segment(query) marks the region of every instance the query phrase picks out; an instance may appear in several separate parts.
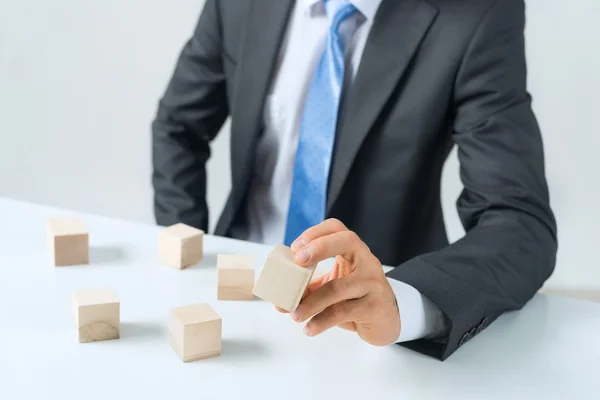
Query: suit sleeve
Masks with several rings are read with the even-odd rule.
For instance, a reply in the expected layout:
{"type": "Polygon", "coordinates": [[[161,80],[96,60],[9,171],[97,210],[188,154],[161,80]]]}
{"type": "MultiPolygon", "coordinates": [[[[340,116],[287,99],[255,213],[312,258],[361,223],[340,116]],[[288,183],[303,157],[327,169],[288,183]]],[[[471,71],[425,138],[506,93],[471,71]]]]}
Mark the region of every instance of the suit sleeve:
{"type": "Polygon", "coordinates": [[[499,0],[490,8],[481,21],[469,44],[456,77],[454,93],[454,139],[458,149],[461,178],[464,188],[457,202],[457,208],[466,233],[462,239],[439,251],[419,256],[390,271],[388,276],[413,286],[440,308],[447,320],[449,332],[436,340],[415,340],[401,345],[444,360],[505,312],[520,309],[534,296],[554,270],[557,248],[557,227],[549,202],[541,134],[531,106],[531,98],[526,89],[526,67],[524,43],[525,12],[523,0],[499,0]]]}
{"type": "Polygon", "coordinates": [[[154,208],[155,218],[158,225],[169,225],[182,222],[207,231],[209,218],[206,197],[206,163],[210,156],[210,143],[219,132],[229,113],[222,56],[220,16],[218,6],[218,0],[207,0],[192,37],[184,46],[177,61],[174,72],[159,103],[157,112],[152,124],[152,181],[154,192],[154,208]]]}

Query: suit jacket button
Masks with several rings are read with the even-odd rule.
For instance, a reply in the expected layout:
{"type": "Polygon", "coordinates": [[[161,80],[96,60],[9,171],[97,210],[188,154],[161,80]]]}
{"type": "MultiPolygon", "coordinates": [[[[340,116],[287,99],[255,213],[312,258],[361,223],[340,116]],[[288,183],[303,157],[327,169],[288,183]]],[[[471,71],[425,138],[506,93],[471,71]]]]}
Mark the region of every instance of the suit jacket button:
{"type": "Polygon", "coordinates": [[[459,343],[459,346],[461,346],[465,344],[465,343],[471,339],[471,337],[470,332],[466,332],[462,337],[459,343]]]}
{"type": "Polygon", "coordinates": [[[488,326],[489,321],[487,317],[484,317],[481,323],[484,328],[488,326]]]}
{"type": "Polygon", "coordinates": [[[479,333],[484,330],[487,326],[489,321],[487,317],[484,317],[480,323],[477,328],[477,333],[479,333]]]}

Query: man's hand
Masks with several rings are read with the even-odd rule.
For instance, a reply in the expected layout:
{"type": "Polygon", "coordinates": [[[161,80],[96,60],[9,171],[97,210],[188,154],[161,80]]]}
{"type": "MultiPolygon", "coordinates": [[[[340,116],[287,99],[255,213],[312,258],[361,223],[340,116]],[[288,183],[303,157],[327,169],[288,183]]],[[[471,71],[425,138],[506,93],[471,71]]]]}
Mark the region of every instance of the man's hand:
{"type": "Polygon", "coordinates": [[[318,335],[335,326],[356,332],[364,340],[372,345],[383,346],[396,342],[401,328],[399,312],[394,293],[386,278],[380,262],[371,252],[367,245],[353,232],[347,229],[339,220],[330,219],[305,231],[291,246],[298,264],[302,266],[310,266],[332,257],[336,259],[335,265],[329,273],[313,280],[309,285],[305,296],[295,311],[291,315],[296,322],[303,322],[310,318],[304,329],[305,333],[310,336],[318,335]]]}

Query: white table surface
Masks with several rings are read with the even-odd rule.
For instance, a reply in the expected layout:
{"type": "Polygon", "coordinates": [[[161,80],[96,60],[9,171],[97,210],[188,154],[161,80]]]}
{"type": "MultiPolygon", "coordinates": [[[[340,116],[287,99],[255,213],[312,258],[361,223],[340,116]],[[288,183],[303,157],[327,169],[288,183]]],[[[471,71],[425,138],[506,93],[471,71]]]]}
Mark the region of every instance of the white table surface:
{"type": "Polygon", "coordinates": [[[250,253],[256,257],[257,273],[269,247],[209,236],[205,237],[205,261],[182,272],[163,265],[157,259],[157,227],[84,214],[0,198],[0,399],[260,399],[301,400],[312,399],[597,399],[600,393],[600,304],[537,295],[521,312],[506,314],[444,362],[413,352],[396,345],[380,348],[367,345],[350,332],[334,329],[319,337],[307,339],[302,332],[302,327],[264,301],[236,302],[217,301],[215,265],[217,253],[250,253]],[[167,344],[167,322],[170,308],[197,302],[209,302],[223,318],[222,356],[184,365],[167,344]],[[121,300],[121,340],[78,344],[72,321],[71,300],[73,291],[88,288],[113,288],[121,300]],[[76,214],[83,218],[90,232],[90,266],[51,267],[46,244],[46,218],[76,214]]]}

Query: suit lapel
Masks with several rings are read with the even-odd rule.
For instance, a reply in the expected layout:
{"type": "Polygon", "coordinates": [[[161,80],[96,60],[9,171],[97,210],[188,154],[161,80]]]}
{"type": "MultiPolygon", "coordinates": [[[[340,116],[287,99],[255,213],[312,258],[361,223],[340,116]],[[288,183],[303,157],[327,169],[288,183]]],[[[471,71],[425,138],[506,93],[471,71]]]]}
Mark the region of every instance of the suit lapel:
{"type": "Polygon", "coordinates": [[[278,56],[278,52],[283,38],[294,0],[256,0],[251,2],[243,39],[242,54],[238,63],[238,71],[235,82],[236,94],[231,112],[235,114],[236,118],[232,119],[232,138],[234,142],[232,146],[231,156],[234,161],[232,173],[234,199],[236,208],[247,186],[249,175],[254,157],[254,151],[261,129],[261,119],[264,102],[278,56]]]}
{"type": "Polygon", "coordinates": [[[327,207],[328,212],[335,202],[361,145],[411,61],[423,38],[437,15],[437,9],[423,0],[384,0],[378,11],[368,39],[356,77],[347,94],[343,113],[340,117],[334,160],[331,171],[327,207]]]}

